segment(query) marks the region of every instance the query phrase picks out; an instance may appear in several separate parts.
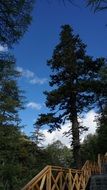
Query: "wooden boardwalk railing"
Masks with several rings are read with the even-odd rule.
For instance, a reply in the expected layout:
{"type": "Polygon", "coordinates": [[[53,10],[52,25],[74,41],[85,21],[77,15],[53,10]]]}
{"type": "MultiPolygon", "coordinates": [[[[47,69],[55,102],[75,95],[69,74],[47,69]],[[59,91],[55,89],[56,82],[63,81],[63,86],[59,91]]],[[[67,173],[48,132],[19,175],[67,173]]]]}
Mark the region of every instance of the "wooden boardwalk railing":
{"type": "Polygon", "coordinates": [[[100,171],[100,174],[103,173],[103,168],[104,170],[103,166],[106,162],[107,164],[107,153],[106,151],[105,155],[100,155],[99,153],[98,158],[98,163],[100,171]]]}
{"type": "Polygon", "coordinates": [[[96,174],[101,172],[100,171],[99,163],[92,163],[88,161],[86,161],[86,162],[81,170],[72,169],[68,168],[67,169],[65,168],[54,166],[47,166],[37,175],[23,188],[21,189],[24,190],[85,190],[86,187],[89,179],[92,174],[96,174]]]}

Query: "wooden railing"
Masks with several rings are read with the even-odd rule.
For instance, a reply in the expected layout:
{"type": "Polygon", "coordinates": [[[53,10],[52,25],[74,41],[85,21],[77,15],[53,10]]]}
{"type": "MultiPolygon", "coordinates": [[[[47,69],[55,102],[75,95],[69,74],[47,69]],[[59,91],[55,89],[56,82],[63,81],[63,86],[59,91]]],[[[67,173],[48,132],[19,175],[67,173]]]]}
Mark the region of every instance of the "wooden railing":
{"type": "Polygon", "coordinates": [[[103,173],[103,166],[106,162],[107,164],[107,153],[104,154],[106,155],[103,155],[99,154],[98,157],[98,163],[100,174],[103,173]]]}
{"type": "Polygon", "coordinates": [[[86,187],[89,179],[92,174],[96,174],[101,172],[100,171],[99,164],[97,163],[92,163],[88,161],[86,161],[86,162],[81,170],[72,169],[59,167],[55,166],[47,166],[36,176],[21,190],[85,190],[86,187]]]}

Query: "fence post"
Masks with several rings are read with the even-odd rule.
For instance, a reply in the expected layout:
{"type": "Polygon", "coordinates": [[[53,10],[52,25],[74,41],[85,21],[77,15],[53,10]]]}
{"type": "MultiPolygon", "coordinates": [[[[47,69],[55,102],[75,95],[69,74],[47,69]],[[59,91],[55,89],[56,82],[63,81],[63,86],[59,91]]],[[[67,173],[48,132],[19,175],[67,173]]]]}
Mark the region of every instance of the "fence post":
{"type": "Polygon", "coordinates": [[[61,171],[60,180],[60,182],[59,187],[60,185],[59,189],[62,190],[62,182],[63,184],[62,179],[63,171],[61,171]]]}
{"type": "Polygon", "coordinates": [[[71,172],[71,169],[69,169],[68,178],[68,190],[71,190],[72,188],[72,181],[71,174],[72,176],[71,172]]]}
{"type": "Polygon", "coordinates": [[[98,160],[99,172],[101,175],[101,157],[99,153],[98,155],[98,160]]]}
{"type": "Polygon", "coordinates": [[[51,190],[51,174],[52,170],[51,166],[49,166],[49,170],[47,174],[46,189],[47,190],[51,190]]]}
{"type": "Polygon", "coordinates": [[[105,161],[107,164],[107,151],[105,154],[105,161]]]}

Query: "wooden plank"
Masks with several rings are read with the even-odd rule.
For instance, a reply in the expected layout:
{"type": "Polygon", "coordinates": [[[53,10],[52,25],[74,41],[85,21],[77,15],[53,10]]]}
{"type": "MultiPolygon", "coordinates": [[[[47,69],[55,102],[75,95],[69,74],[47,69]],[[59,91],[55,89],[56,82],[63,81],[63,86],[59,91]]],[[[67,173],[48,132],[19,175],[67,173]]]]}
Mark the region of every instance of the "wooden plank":
{"type": "Polygon", "coordinates": [[[51,190],[51,174],[52,176],[51,171],[51,167],[50,167],[47,174],[46,185],[46,190],[51,190]]]}
{"type": "Polygon", "coordinates": [[[72,179],[71,181],[72,177],[71,170],[69,168],[68,181],[68,190],[71,190],[72,188],[72,179]]]}
{"type": "Polygon", "coordinates": [[[24,186],[21,190],[25,190],[29,189],[30,186],[34,184],[32,183],[36,184],[34,183],[38,181],[44,176],[44,174],[48,172],[48,171],[51,166],[46,166],[43,170],[32,179],[28,184],[24,186]]]}
{"type": "MultiPolygon", "coordinates": [[[[37,187],[34,189],[39,190],[41,189],[39,187],[37,183],[34,187],[37,187]]],[[[33,188],[31,189],[33,190],[33,188]]]]}
{"type": "Polygon", "coordinates": [[[40,189],[41,190],[43,189],[46,177],[46,175],[43,176],[45,177],[43,177],[41,182],[40,189]]]}
{"type": "Polygon", "coordinates": [[[60,177],[59,181],[60,179],[59,184],[59,189],[62,190],[62,176],[63,172],[60,172],[60,177]]]}
{"type": "Polygon", "coordinates": [[[53,182],[54,180],[54,185],[52,186],[52,190],[56,189],[55,188],[56,186],[57,190],[61,190],[59,188],[61,187],[58,187],[57,183],[59,178],[61,174],[62,173],[58,173],[57,178],[56,176],[56,180],[53,176],[52,174],[52,176],[53,182]]]}

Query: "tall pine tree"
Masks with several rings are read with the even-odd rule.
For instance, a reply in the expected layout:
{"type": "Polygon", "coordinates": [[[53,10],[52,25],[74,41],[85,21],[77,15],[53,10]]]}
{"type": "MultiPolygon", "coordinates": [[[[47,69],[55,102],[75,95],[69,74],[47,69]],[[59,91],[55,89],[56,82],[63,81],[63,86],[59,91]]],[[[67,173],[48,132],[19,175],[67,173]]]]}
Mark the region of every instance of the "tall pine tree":
{"type": "Polygon", "coordinates": [[[56,47],[53,53],[52,58],[48,61],[48,65],[52,71],[52,75],[49,75],[51,79],[49,83],[53,90],[45,93],[46,97],[46,105],[50,110],[50,112],[46,114],[41,114],[37,120],[36,124],[41,125],[47,124],[50,128],[51,132],[56,129],[60,129],[62,124],[64,124],[68,119],[71,123],[71,129],[69,132],[72,137],[72,142],[74,159],[76,163],[76,166],[80,166],[80,133],[81,127],[77,119],[81,116],[81,114],[90,109],[92,104],[95,100],[94,94],[91,88],[92,83],[97,80],[98,76],[98,72],[100,68],[104,63],[104,59],[99,59],[93,60],[91,56],[86,55],[86,46],[81,40],[78,35],[74,35],[73,30],[69,25],[64,25],[60,34],[60,42],[56,47]]]}

